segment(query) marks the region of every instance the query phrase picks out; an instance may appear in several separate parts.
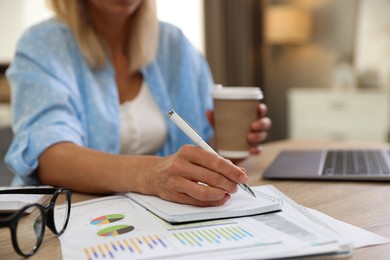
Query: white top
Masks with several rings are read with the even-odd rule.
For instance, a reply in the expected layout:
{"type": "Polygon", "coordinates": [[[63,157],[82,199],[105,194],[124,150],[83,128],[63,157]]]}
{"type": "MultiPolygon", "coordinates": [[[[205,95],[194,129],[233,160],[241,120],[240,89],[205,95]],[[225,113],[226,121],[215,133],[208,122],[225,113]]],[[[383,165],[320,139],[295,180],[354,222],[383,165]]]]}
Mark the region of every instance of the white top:
{"type": "Polygon", "coordinates": [[[164,115],[162,114],[149,90],[147,83],[143,81],[140,91],[135,98],[120,105],[120,115],[121,125],[120,129],[121,143],[121,154],[145,155],[149,154],[153,154],[161,148],[165,140],[167,133],[167,127],[164,115]]]}

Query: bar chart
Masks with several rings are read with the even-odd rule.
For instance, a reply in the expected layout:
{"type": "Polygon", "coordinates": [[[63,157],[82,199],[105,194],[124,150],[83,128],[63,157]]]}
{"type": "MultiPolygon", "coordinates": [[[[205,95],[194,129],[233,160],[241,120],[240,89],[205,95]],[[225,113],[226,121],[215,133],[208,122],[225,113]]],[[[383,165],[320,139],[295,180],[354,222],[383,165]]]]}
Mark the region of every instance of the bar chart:
{"type": "Polygon", "coordinates": [[[236,248],[250,246],[262,246],[269,245],[276,242],[256,234],[248,228],[239,223],[227,223],[227,224],[178,229],[157,234],[150,234],[146,233],[123,237],[89,246],[83,249],[86,259],[92,260],[105,258],[118,259],[126,258],[139,259],[161,256],[179,256],[190,252],[194,253],[199,252],[212,251],[230,248],[236,248]]]}

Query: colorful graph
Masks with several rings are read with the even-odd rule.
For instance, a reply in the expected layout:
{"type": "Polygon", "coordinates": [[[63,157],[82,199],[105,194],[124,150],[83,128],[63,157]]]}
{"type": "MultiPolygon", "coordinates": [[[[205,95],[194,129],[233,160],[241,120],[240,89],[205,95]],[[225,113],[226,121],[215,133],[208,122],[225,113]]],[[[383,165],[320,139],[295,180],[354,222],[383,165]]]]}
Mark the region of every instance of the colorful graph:
{"type": "MultiPolygon", "coordinates": [[[[203,252],[232,248],[244,247],[256,245],[257,246],[264,246],[274,244],[276,241],[263,238],[251,231],[249,227],[237,223],[233,224],[226,224],[201,227],[177,229],[173,231],[168,231],[159,234],[141,233],[137,231],[128,235],[110,239],[83,248],[84,255],[88,260],[111,259],[149,258],[153,257],[158,258],[166,258],[170,256],[175,256],[184,255],[190,252],[203,252]]],[[[122,225],[101,230],[101,235],[110,236],[117,232],[119,233],[122,225]]]]}
{"type": "Polygon", "coordinates": [[[101,230],[97,232],[97,235],[102,236],[115,236],[127,233],[132,231],[133,229],[134,231],[134,227],[129,225],[114,225],[116,226],[111,226],[101,230]]]}
{"type": "Polygon", "coordinates": [[[144,235],[115,241],[107,242],[92,246],[84,248],[84,253],[87,259],[99,259],[108,257],[112,258],[116,258],[116,256],[130,256],[146,254],[146,256],[153,254],[157,254],[163,253],[169,250],[167,242],[165,241],[157,235],[144,235]]]}
{"type": "Polygon", "coordinates": [[[96,218],[91,221],[90,220],[90,224],[94,225],[98,225],[98,226],[115,222],[123,219],[125,216],[121,214],[107,214],[109,215],[104,215],[96,218]]]}
{"type": "Polygon", "coordinates": [[[217,227],[202,229],[185,230],[178,232],[172,232],[173,236],[179,241],[182,246],[197,247],[201,247],[221,244],[232,243],[254,238],[254,234],[241,227],[237,225],[231,225],[233,226],[217,227]]]}

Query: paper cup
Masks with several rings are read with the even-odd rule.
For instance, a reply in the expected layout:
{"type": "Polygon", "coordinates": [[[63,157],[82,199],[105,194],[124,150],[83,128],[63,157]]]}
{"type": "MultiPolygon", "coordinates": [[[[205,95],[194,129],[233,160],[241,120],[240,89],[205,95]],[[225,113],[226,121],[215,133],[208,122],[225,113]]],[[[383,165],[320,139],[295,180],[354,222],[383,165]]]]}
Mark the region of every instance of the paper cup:
{"type": "Polygon", "coordinates": [[[263,98],[263,94],[260,88],[256,87],[235,87],[216,85],[212,92],[214,107],[214,114],[215,132],[217,152],[223,157],[235,159],[248,157],[250,146],[246,137],[250,130],[250,126],[258,117],[258,112],[257,107],[263,98]]]}

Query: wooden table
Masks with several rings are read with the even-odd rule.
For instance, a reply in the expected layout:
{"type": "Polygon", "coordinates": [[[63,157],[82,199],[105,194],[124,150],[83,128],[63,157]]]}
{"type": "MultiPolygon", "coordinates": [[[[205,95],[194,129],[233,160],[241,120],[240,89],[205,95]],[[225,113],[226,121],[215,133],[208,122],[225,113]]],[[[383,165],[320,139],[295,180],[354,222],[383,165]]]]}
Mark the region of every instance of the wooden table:
{"type": "MultiPolygon", "coordinates": [[[[281,149],[334,148],[373,147],[383,147],[388,148],[390,144],[358,143],[336,143],[317,141],[283,141],[264,144],[261,156],[252,157],[240,164],[246,168],[250,179],[249,185],[256,185],[271,184],[283,192],[298,203],[317,210],[337,219],[368,230],[386,237],[390,237],[390,183],[370,182],[322,181],[299,181],[277,180],[262,180],[262,174],[281,149]]],[[[39,250],[32,259],[57,259],[61,258],[61,254],[59,240],[47,229],[45,233],[45,238],[39,250]]],[[[354,251],[352,259],[390,259],[390,244],[357,249],[354,251]]],[[[6,229],[0,229],[0,259],[11,259],[20,258],[14,252],[11,244],[9,231],[6,229]]],[[[95,196],[83,194],[73,194],[73,202],[94,198],[95,196]]]]}

